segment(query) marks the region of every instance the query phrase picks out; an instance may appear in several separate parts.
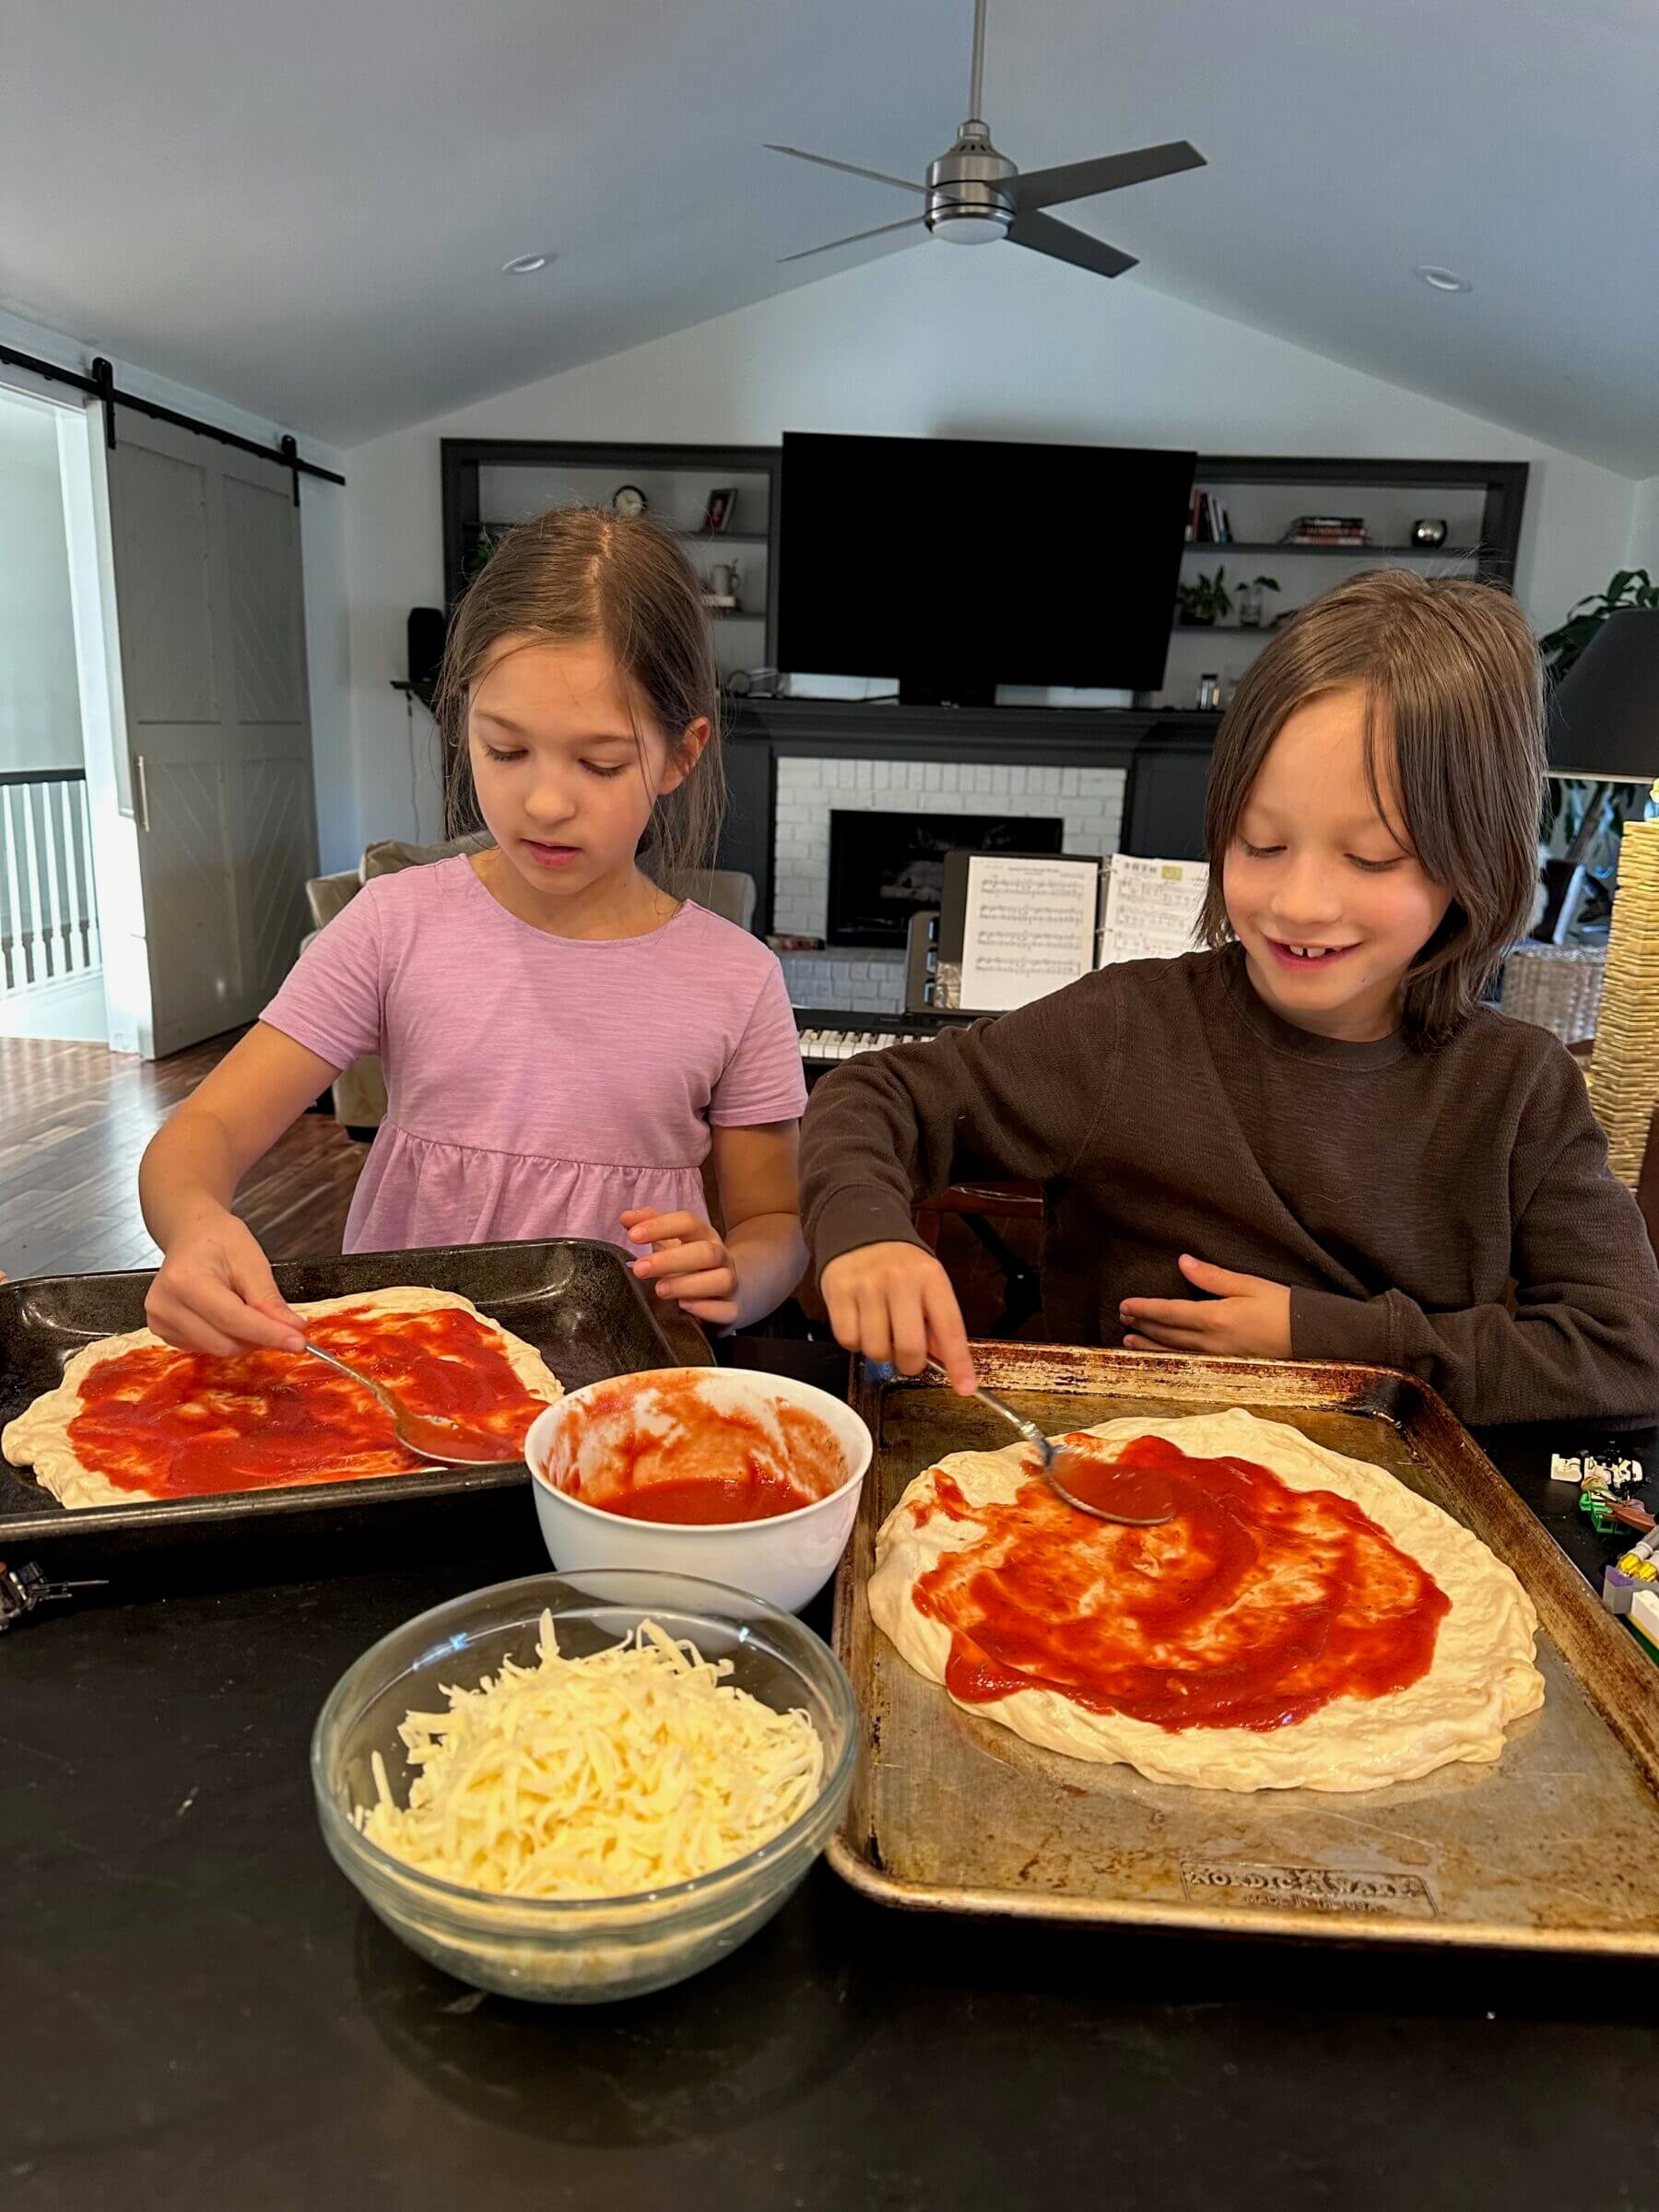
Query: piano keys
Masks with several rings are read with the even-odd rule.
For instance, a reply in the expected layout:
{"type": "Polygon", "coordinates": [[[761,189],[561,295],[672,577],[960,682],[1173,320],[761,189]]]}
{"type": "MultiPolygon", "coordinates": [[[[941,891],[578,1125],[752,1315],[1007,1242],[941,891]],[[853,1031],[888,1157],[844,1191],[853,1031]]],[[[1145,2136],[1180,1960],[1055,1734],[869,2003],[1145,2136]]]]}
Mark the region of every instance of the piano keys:
{"type": "Polygon", "coordinates": [[[966,1026],[963,1018],[938,1014],[875,1014],[846,1009],[794,1009],[802,1060],[810,1070],[818,1071],[865,1052],[888,1049],[896,1044],[928,1041],[948,1026],[966,1026]]]}

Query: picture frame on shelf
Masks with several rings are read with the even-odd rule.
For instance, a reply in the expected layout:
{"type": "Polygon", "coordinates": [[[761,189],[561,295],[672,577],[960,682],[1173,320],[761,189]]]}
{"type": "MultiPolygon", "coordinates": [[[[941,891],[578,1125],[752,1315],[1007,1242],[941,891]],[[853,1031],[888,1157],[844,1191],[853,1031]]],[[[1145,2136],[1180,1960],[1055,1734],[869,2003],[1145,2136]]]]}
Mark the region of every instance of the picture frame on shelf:
{"type": "Polygon", "coordinates": [[[735,487],[718,487],[711,490],[707,500],[701,527],[706,535],[716,535],[724,534],[730,526],[735,507],[737,495],[735,487]]]}

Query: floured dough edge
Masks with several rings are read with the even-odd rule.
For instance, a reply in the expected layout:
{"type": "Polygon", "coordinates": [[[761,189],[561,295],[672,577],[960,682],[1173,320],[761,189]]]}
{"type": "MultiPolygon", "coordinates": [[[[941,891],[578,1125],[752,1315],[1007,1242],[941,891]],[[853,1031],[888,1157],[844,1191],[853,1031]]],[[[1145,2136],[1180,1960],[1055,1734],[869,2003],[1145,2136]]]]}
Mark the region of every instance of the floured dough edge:
{"type": "MultiPolygon", "coordinates": [[[[72,1357],[58,1387],[40,1396],[0,1433],[0,1453],[12,1466],[31,1466],[37,1481],[65,1506],[76,1510],[154,1498],[147,1490],[116,1485],[81,1462],[69,1437],[70,1425],[80,1410],[80,1384],[94,1367],[142,1348],[171,1349],[155,1333],[142,1329],[98,1340],[72,1357]]],[[[370,1307],[381,1313],[414,1312],[451,1307],[473,1314],[493,1336],[527,1393],[551,1404],[563,1394],[563,1387],[535,1348],[484,1314],[465,1296],[429,1288],[396,1287],[295,1305],[293,1311],[306,1318],[320,1318],[339,1311],[370,1307]]]]}
{"type": "MultiPolygon", "coordinates": [[[[1078,1431],[1121,1443],[1143,1435],[1168,1438],[1194,1457],[1239,1456],[1265,1465],[1292,1488],[1327,1488],[1351,1500],[1431,1576],[1450,1601],[1430,1669],[1417,1683],[1375,1700],[1338,1698],[1300,1723],[1271,1733],[1228,1727],[1171,1731],[1120,1714],[1093,1712],[1054,1691],[1023,1690],[984,1704],[952,1701],[1041,1747],[1088,1761],[1128,1764],[1150,1780],[1240,1792],[1302,1787],[1352,1793],[1420,1777],[1452,1762],[1494,1762],[1503,1750],[1506,1727],[1544,1702],[1544,1680],[1534,1663],[1536,1611],[1518,1579],[1472,1533],[1381,1469],[1317,1445],[1294,1429],[1233,1408],[1225,1413],[1160,1420],[1120,1419],[1078,1431]]],[[[943,1687],[952,1632],[917,1610],[912,1596],[917,1582],[945,1553],[965,1548],[982,1531],[937,1513],[918,1530],[908,1512],[911,1502],[933,1496],[936,1475],[949,1474],[971,1506],[1011,1498],[1031,1472],[1019,1446],[999,1452],[954,1453],[913,1480],[879,1531],[867,1594],[872,1618],[912,1668],[943,1687]]]]}

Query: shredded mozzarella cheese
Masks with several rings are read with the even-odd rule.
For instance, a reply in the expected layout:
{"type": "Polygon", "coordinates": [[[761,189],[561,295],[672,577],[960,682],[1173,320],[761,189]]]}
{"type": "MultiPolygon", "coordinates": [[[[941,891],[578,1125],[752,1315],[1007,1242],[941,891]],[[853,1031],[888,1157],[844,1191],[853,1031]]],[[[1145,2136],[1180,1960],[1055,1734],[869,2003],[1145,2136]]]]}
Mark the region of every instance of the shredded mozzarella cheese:
{"type": "Polygon", "coordinates": [[[580,1659],[560,1656],[550,1613],[542,1614],[536,1666],[507,1661],[475,1689],[446,1688],[447,1713],[408,1712],[398,1731],[416,1772],[406,1810],[396,1804],[380,1752],[371,1758],[378,1801],[355,1808],[355,1824],[371,1841],[423,1873],[481,1891],[531,1898],[606,1898],[637,1894],[708,1873],[759,1847],[794,1821],[818,1796],[823,1775],[823,1744],[805,1710],[779,1712],[722,1678],[733,1671],[730,1660],[710,1661],[647,1619],[624,1642],[580,1659]]]}

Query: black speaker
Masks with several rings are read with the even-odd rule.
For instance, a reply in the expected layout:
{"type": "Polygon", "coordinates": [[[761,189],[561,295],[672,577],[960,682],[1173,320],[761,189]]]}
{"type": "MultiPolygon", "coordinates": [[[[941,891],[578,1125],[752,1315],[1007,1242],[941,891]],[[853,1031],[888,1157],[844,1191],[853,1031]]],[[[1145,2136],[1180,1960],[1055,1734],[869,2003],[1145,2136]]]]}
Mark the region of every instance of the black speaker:
{"type": "Polygon", "coordinates": [[[437,607],[411,607],[407,618],[407,681],[415,690],[429,695],[436,686],[444,646],[447,626],[443,612],[437,607]]]}

